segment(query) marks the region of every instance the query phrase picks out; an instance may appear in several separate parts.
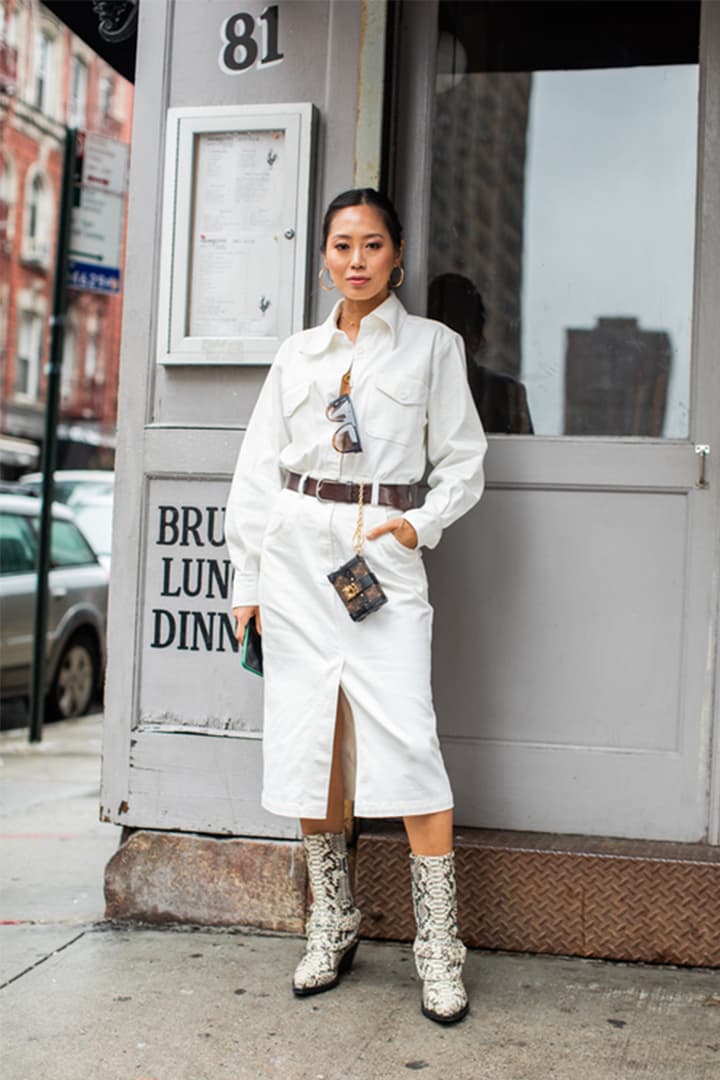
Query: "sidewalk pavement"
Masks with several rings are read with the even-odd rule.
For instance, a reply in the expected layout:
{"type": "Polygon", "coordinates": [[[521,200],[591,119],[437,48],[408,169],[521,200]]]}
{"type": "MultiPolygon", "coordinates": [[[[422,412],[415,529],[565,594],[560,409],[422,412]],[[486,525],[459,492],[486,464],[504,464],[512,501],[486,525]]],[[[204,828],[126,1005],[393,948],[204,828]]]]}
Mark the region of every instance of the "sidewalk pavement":
{"type": "Polygon", "coordinates": [[[712,971],[497,953],[472,952],[465,967],[472,1011],[464,1023],[445,1029],[419,1015],[419,991],[409,946],[363,942],[353,970],[332,993],[295,1000],[288,982],[302,945],[296,937],[242,932],[129,928],[103,923],[102,872],[119,839],[117,829],[97,821],[101,716],[49,726],[41,743],[29,747],[22,732],[0,734],[0,850],[3,878],[0,912],[0,1013],[3,1080],[260,1080],[398,1080],[419,1071],[428,1080],[712,1080],[720,1078],[720,974],[712,971]]]}

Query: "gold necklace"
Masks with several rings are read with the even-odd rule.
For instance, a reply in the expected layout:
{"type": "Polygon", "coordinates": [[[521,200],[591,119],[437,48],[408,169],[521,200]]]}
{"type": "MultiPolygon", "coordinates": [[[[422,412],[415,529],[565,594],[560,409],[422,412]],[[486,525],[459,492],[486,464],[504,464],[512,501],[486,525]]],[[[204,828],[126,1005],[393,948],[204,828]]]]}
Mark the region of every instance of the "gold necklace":
{"type": "Polygon", "coordinates": [[[348,317],[345,313],[344,307],[342,307],[340,313],[340,327],[342,330],[343,325],[347,326],[351,328],[355,328],[358,324],[358,320],[353,320],[348,317]]]}

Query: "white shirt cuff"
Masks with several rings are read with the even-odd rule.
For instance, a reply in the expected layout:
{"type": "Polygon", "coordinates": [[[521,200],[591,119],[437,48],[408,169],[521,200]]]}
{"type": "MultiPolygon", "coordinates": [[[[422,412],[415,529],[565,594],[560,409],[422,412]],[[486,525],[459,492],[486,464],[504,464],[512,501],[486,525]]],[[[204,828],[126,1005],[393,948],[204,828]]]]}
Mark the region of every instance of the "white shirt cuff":
{"type": "Polygon", "coordinates": [[[422,507],[409,510],[402,515],[415,529],[418,539],[418,546],[431,549],[436,547],[442,535],[442,527],[435,516],[422,507]]]}
{"type": "Polygon", "coordinates": [[[236,571],[234,577],[232,596],[232,607],[245,606],[256,606],[259,604],[258,595],[258,575],[250,573],[240,573],[236,571]]]}

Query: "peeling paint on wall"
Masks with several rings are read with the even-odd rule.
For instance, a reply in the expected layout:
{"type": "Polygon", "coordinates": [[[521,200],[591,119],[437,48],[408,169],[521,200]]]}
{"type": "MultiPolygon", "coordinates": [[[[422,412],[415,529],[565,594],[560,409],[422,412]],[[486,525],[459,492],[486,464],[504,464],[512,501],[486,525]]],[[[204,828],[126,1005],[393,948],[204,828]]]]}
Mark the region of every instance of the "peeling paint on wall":
{"type": "Polygon", "coordinates": [[[387,0],[362,0],[361,35],[358,78],[354,178],[355,187],[378,187],[380,178],[384,87],[385,51],[387,13],[387,0]]]}

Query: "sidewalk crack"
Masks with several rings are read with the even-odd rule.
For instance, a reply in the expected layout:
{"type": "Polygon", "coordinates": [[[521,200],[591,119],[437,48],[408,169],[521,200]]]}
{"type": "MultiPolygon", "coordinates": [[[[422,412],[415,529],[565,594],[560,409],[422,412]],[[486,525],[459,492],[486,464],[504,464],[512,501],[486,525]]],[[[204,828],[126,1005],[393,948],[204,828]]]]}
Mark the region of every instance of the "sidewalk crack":
{"type": "Polygon", "coordinates": [[[87,931],[83,930],[74,937],[23,970],[0,984],[0,990],[2,990],[43,964],[48,960],[71,946],[84,937],[87,931]]]}

